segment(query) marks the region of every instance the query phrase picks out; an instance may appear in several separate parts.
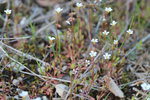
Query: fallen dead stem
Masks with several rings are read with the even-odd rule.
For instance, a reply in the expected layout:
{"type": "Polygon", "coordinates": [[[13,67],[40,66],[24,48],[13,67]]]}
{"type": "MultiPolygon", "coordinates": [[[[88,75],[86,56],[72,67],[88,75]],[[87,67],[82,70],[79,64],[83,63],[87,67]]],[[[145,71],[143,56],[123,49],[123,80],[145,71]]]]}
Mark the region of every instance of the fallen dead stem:
{"type": "Polygon", "coordinates": [[[0,38],[0,40],[11,40],[12,39],[19,40],[31,38],[31,36],[26,36],[28,37],[24,37],[12,38],[0,38]]]}
{"type": "Polygon", "coordinates": [[[140,81],[144,81],[145,79],[150,80],[150,79],[147,78],[150,78],[150,76],[145,76],[145,77],[138,79],[135,80],[131,82],[119,85],[121,86],[119,87],[122,87],[126,85],[130,85],[140,81]]]}

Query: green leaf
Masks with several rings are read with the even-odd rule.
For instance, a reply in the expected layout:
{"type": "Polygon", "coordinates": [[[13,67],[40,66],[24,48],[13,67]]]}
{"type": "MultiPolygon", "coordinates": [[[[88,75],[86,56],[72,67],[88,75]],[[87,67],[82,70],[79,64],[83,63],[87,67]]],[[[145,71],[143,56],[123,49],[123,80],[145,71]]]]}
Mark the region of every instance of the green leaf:
{"type": "Polygon", "coordinates": [[[142,45],[142,41],[138,41],[140,42],[136,45],[137,50],[141,50],[142,45]]]}

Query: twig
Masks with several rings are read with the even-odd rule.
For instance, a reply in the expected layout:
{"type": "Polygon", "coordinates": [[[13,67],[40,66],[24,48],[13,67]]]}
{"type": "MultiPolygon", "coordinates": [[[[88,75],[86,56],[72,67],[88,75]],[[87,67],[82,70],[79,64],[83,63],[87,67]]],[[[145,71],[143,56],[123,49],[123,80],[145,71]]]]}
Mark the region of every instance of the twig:
{"type": "MultiPolygon", "coordinates": [[[[150,78],[150,76],[145,76],[145,77],[138,79],[135,80],[131,82],[119,85],[121,87],[125,86],[126,85],[131,85],[131,84],[141,81],[145,81],[143,80],[150,78]]],[[[149,80],[150,80],[150,79],[149,79],[149,80]]]]}
{"type": "Polygon", "coordinates": [[[95,35],[98,31],[99,28],[101,24],[102,18],[102,16],[100,14],[99,20],[96,27],[94,34],[95,35]]]}
{"type": "Polygon", "coordinates": [[[10,39],[18,40],[30,38],[32,37],[30,36],[26,37],[22,37],[16,38],[0,38],[0,40],[12,40],[10,39]]]}

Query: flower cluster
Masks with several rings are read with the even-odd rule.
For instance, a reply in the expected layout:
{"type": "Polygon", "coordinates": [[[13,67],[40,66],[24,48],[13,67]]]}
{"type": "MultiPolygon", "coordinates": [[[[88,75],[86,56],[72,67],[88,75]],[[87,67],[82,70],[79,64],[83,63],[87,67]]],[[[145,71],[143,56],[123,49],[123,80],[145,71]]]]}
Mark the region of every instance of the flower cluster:
{"type": "Polygon", "coordinates": [[[106,7],[105,10],[105,12],[110,13],[108,12],[112,12],[112,8],[110,7],[106,7]]]}

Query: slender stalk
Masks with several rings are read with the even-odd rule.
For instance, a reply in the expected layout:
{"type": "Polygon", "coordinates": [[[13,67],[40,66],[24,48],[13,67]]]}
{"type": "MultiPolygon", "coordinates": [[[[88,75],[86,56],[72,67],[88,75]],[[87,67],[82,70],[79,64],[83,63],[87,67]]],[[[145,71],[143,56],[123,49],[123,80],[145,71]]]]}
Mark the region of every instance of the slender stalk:
{"type": "MultiPolygon", "coordinates": [[[[81,36],[82,38],[81,33],[81,22],[80,13],[80,9],[79,7],[77,11],[79,16],[77,16],[77,17],[79,24],[79,28],[78,35],[77,35],[79,40],[78,43],[78,45],[80,45],[81,41],[80,43],[81,40],[81,36]]],[[[81,48],[79,46],[77,47],[81,48]]],[[[80,59],[80,54],[79,57],[80,59]]]]}
{"type": "Polygon", "coordinates": [[[56,50],[56,54],[54,64],[54,74],[53,74],[55,77],[55,68],[57,57],[58,44],[59,40],[58,31],[58,23],[59,17],[59,13],[57,14],[56,25],[56,33],[57,37],[56,50]]]}
{"type": "Polygon", "coordinates": [[[45,66],[46,64],[46,51],[48,47],[49,47],[50,51],[49,50],[50,54],[50,58],[49,67],[50,73],[51,71],[51,42],[53,41],[49,41],[49,46],[48,46],[45,47],[45,66]]]}
{"type": "Polygon", "coordinates": [[[94,81],[94,59],[93,57],[91,62],[93,63],[91,63],[92,65],[91,69],[92,67],[91,71],[92,69],[92,80],[90,84],[88,90],[87,88],[86,97],[89,93],[91,88],[94,81]]]}
{"type": "MultiPolygon", "coordinates": [[[[51,43],[50,44],[49,50],[50,48],[49,53],[50,51],[50,59],[49,57],[50,60],[49,65],[50,63],[49,69],[51,73],[51,43]]],[[[54,69],[55,69],[55,68],[54,67],[54,69]]]]}
{"type": "Polygon", "coordinates": [[[47,45],[45,48],[45,66],[46,64],[46,55],[47,45]]]}
{"type": "MultiPolygon", "coordinates": [[[[6,34],[6,38],[8,38],[8,33],[9,21],[9,15],[8,14],[6,15],[7,19],[6,27],[7,33],[6,34]]],[[[5,57],[5,62],[7,65],[7,57],[5,57]]],[[[8,44],[8,41],[6,39],[6,44],[8,44]]],[[[11,78],[13,73],[11,70],[11,78]]],[[[8,50],[7,46],[6,49],[7,50],[8,50]]]]}
{"type": "Polygon", "coordinates": [[[129,36],[129,34],[127,34],[127,35],[124,42],[124,47],[121,49],[124,51],[127,40],[127,39],[129,36]]]}
{"type": "Polygon", "coordinates": [[[71,76],[71,80],[70,89],[70,100],[72,100],[72,95],[73,89],[72,91],[73,87],[73,76],[71,76]]]}
{"type": "Polygon", "coordinates": [[[90,37],[90,41],[92,37],[92,15],[93,13],[91,8],[89,4],[88,6],[89,10],[89,16],[90,14],[89,19],[89,25],[90,37]]]}
{"type": "MultiPolygon", "coordinates": [[[[75,51],[74,52],[73,50],[75,50],[75,40],[76,40],[75,37],[74,29],[73,16],[73,2],[74,4],[73,0],[72,0],[71,9],[71,14],[72,12],[71,16],[72,20],[71,21],[72,25],[72,29],[73,39],[72,44],[73,42],[73,47],[71,48],[73,48],[72,53],[73,61],[74,63],[75,61],[74,55],[73,57],[75,51]]],[[[72,100],[72,94],[73,90],[72,92],[73,86],[73,77],[71,75],[71,79],[70,90],[70,100],[72,100]]],[[[65,97],[65,99],[66,99],[66,98],[65,97]]]]}
{"type": "Polygon", "coordinates": [[[72,0],[71,11],[71,18],[72,18],[71,22],[72,26],[72,32],[73,36],[72,34],[73,38],[72,44],[73,44],[72,48],[73,48],[72,52],[73,62],[75,62],[75,56],[74,58],[75,48],[75,41],[76,41],[74,29],[73,16],[73,0],[72,0]]]}
{"type": "Polygon", "coordinates": [[[9,15],[7,15],[7,21],[6,28],[7,32],[6,36],[8,39],[8,30],[9,24],[8,19],[9,21],[9,15]]]}
{"type": "Polygon", "coordinates": [[[19,17],[19,13],[21,5],[20,2],[16,12],[14,13],[17,13],[15,19],[15,26],[17,33],[18,38],[20,36],[20,32],[19,32],[18,28],[17,24],[18,26],[19,17]]]}
{"type": "Polygon", "coordinates": [[[57,57],[57,52],[59,39],[58,34],[58,22],[59,14],[57,14],[57,18],[56,25],[56,33],[57,37],[56,50],[56,59],[57,57]]]}
{"type": "Polygon", "coordinates": [[[122,48],[124,44],[127,40],[128,36],[129,36],[128,33],[127,33],[124,40],[123,41],[120,47],[120,49],[124,50],[122,49],[124,48],[122,48]]]}

